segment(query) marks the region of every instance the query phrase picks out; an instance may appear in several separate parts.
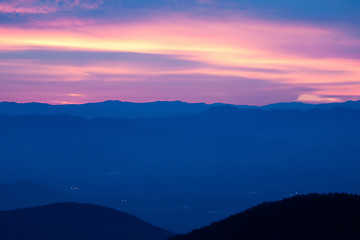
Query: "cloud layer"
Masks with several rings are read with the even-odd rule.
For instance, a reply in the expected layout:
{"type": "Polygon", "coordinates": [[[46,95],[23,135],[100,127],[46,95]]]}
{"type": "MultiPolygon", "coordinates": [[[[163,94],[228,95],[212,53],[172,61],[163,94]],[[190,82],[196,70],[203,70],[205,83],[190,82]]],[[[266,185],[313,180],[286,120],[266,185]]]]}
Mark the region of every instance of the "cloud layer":
{"type": "Polygon", "coordinates": [[[36,101],[55,103],[68,102],[76,103],[114,99],[130,101],[179,100],[189,101],[222,102],[259,105],[281,101],[328,102],[357,100],[360,92],[360,37],[349,24],[329,25],[316,21],[285,21],[279,18],[262,18],[245,11],[238,6],[239,2],[225,1],[197,1],[191,10],[184,10],[187,1],[152,2],[163,7],[157,8],[138,1],[114,1],[56,0],[52,1],[36,0],[26,1],[0,2],[0,18],[9,19],[0,25],[0,100],[25,102],[36,101]],[[114,9],[118,10],[118,16],[113,15],[114,9]],[[210,12],[215,13],[210,17],[205,15],[210,12]],[[108,13],[108,17],[103,17],[104,12],[108,13]],[[141,6],[136,9],[135,2],[141,6]]]}
{"type": "Polygon", "coordinates": [[[0,13],[9,14],[47,14],[59,12],[64,11],[69,11],[75,9],[95,9],[99,8],[102,3],[103,5],[103,0],[46,0],[48,1],[40,0],[14,0],[10,1],[6,1],[0,2],[0,13]]]}

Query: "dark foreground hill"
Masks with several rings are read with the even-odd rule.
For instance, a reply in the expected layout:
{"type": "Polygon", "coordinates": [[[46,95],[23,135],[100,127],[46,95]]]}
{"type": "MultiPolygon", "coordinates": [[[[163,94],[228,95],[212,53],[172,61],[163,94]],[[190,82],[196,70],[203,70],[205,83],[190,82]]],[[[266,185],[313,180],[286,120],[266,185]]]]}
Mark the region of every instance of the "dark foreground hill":
{"type": "Polygon", "coordinates": [[[305,240],[356,239],[360,239],[360,197],[355,195],[339,194],[323,195],[313,194],[305,196],[298,196],[280,201],[269,203],[265,203],[233,216],[204,228],[194,231],[186,235],[179,235],[169,240],[271,240],[305,240]]]}
{"type": "Polygon", "coordinates": [[[3,212],[0,212],[0,240],[17,240],[21,239],[32,240],[104,240],[163,240],[172,236],[172,233],[149,224],[135,217],[109,208],[92,205],[69,203],[62,203],[44,206],[3,212]]]}

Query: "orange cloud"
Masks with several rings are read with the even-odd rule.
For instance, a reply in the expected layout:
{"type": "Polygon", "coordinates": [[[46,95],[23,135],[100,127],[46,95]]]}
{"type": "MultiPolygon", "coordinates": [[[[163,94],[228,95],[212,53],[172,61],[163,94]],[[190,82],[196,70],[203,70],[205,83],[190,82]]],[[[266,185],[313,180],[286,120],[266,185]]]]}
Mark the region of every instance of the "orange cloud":
{"type": "Polygon", "coordinates": [[[341,99],[335,98],[324,97],[316,95],[308,94],[304,94],[298,97],[297,101],[304,102],[316,102],[320,103],[333,102],[341,102],[341,99]]]}

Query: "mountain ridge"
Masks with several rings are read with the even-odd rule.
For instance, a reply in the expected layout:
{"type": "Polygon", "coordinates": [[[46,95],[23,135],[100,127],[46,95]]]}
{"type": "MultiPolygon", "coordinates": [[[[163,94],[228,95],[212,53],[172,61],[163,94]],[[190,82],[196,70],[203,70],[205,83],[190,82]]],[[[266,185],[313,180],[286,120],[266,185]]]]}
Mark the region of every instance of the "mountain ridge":
{"type": "Polygon", "coordinates": [[[64,115],[60,116],[0,116],[0,182],[11,182],[27,179],[65,190],[70,186],[79,186],[80,190],[73,193],[87,197],[86,202],[109,206],[131,213],[157,225],[176,232],[186,232],[219,220],[240,209],[245,209],[259,202],[282,198],[296,191],[303,193],[314,192],[358,192],[359,175],[356,170],[360,167],[358,159],[360,152],[360,110],[341,108],[326,110],[316,109],[307,111],[291,110],[282,110],[238,109],[232,106],[220,106],[196,115],[164,117],[160,118],[118,119],[103,118],[91,119],[64,115]],[[173,222],[165,221],[173,216],[177,216],[173,222]],[[121,198],[130,200],[125,204],[121,203],[121,198]],[[88,197],[98,196],[87,201],[88,197]],[[260,194],[248,194],[255,191],[260,194]]]}
{"type": "Polygon", "coordinates": [[[139,118],[144,117],[148,118],[190,115],[198,114],[214,107],[223,106],[232,106],[236,108],[243,109],[279,110],[299,110],[304,111],[314,109],[323,109],[346,108],[360,110],[360,101],[349,101],[341,103],[333,103],[313,104],[297,102],[281,103],[276,103],[263,106],[241,105],[218,103],[209,104],[203,103],[190,103],[179,101],[161,101],[140,103],[126,102],[115,100],[109,100],[102,102],[87,103],[81,104],[53,105],[46,103],[40,103],[34,102],[30,103],[0,102],[0,115],[25,115],[29,114],[46,115],[66,115],[77,116],[87,118],[99,118],[103,117],[110,118],[139,118]]]}

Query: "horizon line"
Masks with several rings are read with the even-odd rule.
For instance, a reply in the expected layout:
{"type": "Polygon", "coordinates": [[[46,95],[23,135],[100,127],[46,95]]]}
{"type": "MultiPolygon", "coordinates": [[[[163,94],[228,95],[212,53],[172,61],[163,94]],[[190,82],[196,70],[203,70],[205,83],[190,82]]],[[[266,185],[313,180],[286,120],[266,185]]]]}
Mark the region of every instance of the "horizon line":
{"type": "Polygon", "coordinates": [[[351,102],[360,102],[360,100],[350,100],[338,102],[302,102],[298,101],[286,102],[275,102],[263,105],[236,104],[223,102],[215,102],[211,103],[201,102],[190,102],[179,100],[162,100],[141,102],[134,102],[110,99],[108,100],[93,102],[87,102],[81,103],[65,102],[59,103],[41,102],[34,101],[26,102],[21,102],[9,101],[3,100],[5,101],[0,101],[0,103],[4,103],[27,104],[41,104],[53,106],[62,106],[79,105],[94,104],[110,102],[129,103],[134,104],[138,104],[161,103],[177,103],[196,104],[215,105],[220,104],[227,105],[240,106],[261,107],[278,104],[297,104],[312,105],[335,104],[339,104],[351,102]]]}

